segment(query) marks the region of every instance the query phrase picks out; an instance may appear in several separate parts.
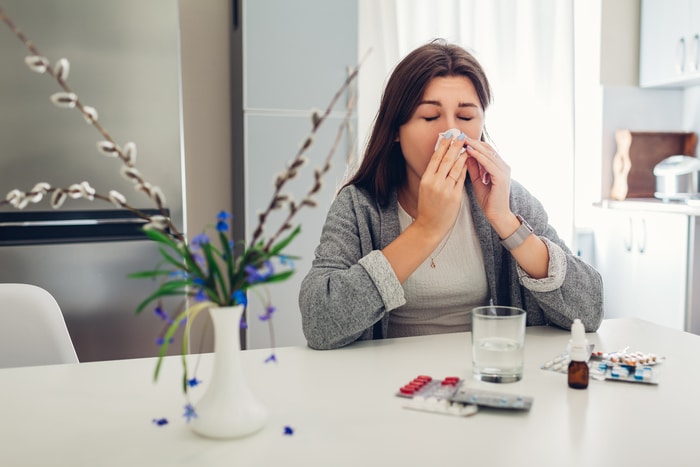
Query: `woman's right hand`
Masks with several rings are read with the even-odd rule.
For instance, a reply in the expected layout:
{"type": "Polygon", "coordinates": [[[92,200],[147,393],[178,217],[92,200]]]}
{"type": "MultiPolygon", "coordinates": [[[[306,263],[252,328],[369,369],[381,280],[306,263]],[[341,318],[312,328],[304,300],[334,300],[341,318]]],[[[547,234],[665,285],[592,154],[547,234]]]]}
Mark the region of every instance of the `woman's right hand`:
{"type": "Polygon", "coordinates": [[[467,139],[464,132],[441,140],[433,154],[421,178],[419,187],[417,213],[414,223],[432,234],[436,234],[440,239],[446,235],[456,220],[461,206],[462,195],[467,172],[466,160],[467,152],[462,150],[467,139]]]}

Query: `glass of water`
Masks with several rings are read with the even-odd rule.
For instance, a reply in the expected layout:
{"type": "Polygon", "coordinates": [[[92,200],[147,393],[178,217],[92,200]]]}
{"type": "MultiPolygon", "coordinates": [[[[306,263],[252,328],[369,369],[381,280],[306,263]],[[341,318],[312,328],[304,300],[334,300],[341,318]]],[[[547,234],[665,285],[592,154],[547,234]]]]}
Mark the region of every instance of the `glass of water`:
{"type": "Polygon", "coordinates": [[[484,306],[473,308],[472,313],[472,353],[473,375],[475,379],[483,381],[501,383],[515,382],[521,379],[523,374],[526,312],[521,308],[506,306],[484,306]]]}

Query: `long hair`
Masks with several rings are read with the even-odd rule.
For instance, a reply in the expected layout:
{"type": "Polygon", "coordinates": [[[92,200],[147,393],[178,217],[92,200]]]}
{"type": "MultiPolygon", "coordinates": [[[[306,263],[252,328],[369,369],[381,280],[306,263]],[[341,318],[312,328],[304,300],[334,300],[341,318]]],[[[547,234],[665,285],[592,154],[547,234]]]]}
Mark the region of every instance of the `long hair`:
{"type": "Polygon", "coordinates": [[[400,126],[408,121],[422,100],[425,89],[432,79],[438,77],[463,76],[471,80],[476,90],[484,112],[492,100],[490,86],[482,67],[474,57],[462,47],[448,43],[442,39],[436,39],[414,50],[398,63],[390,76],[382,96],[380,106],[374,121],[369,141],[361,163],[355,174],[346,184],[361,187],[370,192],[381,205],[385,206],[392,191],[402,186],[406,181],[406,169],[404,156],[396,139],[400,126]]]}

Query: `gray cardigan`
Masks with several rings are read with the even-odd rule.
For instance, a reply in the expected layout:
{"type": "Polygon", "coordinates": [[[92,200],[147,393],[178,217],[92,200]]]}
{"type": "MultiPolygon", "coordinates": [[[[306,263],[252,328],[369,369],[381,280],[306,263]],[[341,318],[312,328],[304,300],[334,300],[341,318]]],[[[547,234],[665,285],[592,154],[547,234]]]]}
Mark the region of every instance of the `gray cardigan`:
{"type": "MultiPolygon", "coordinates": [[[[400,234],[396,191],[384,208],[368,192],[355,186],[348,186],[341,190],[330,207],[311,269],[301,283],[299,299],[304,334],[310,347],[317,349],[339,348],[358,340],[382,338],[387,335],[389,312],[405,303],[403,290],[391,267],[381,251],[400,234]]],[[[539,201],[517,182],[511,181],[510,206],[514,213],[522,215],[545,242],[550,252],[549,277],[538,280],[528,277],[510,254],[500,243],[500,239],[475,200],[470,180],[464,185],[468,192],[474,224],[480,241],[491,300],[494,304],[517,306],[527,310],[527,325],[555,325],[569,330],[574,318],[580,318],[588,332],[596,331],[603,317],[603,286],[600,274],[580,258],[573,255],[548,222],[547,214],[539,201]]]]}

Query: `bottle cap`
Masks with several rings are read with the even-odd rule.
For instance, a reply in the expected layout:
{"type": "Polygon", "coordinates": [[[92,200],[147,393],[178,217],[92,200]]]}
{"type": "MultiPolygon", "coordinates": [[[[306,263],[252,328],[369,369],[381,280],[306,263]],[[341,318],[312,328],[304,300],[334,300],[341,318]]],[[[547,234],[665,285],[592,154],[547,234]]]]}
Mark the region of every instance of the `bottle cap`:
{"type": "Polygon", "coordinates": [[[573,322],[571,327],[570,354],[570,359],[573,361],[587,361],[589,357],[588,342],[585,335],[585,330],[581,320],[577,318],[573,322]]]}

